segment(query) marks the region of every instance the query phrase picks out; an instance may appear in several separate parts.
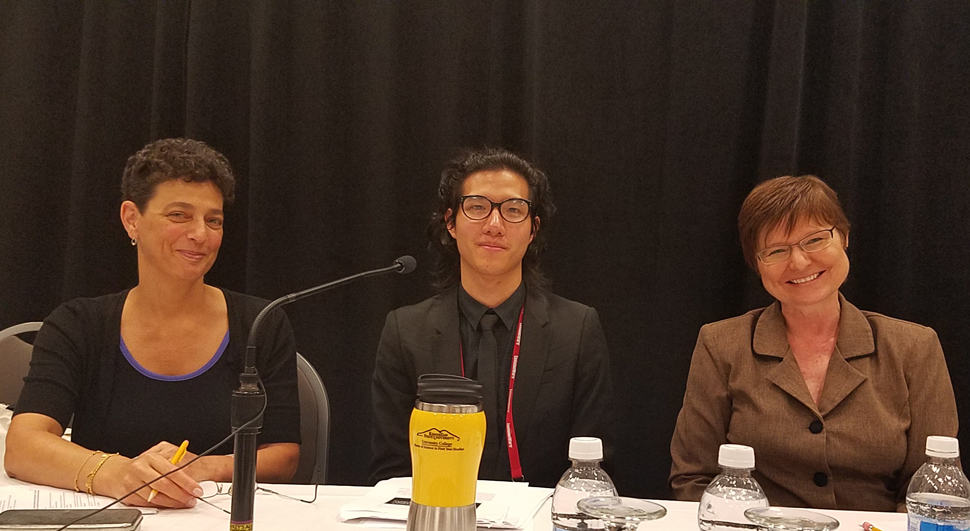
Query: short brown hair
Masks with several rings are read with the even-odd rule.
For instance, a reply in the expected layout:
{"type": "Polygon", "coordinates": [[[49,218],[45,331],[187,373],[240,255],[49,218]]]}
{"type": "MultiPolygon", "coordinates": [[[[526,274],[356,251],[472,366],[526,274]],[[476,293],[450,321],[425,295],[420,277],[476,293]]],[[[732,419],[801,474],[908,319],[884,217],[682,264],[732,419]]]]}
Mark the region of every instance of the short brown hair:
{"type": "Polygon", "coordinates": [[[841,233],[843,240],[848,233],[850,225],[835,192],[817,176],[810,175],[784,176],[767,180],[757,185],[748,195],[743,203],[738,216],[738,224],[739,236],[745,260],[751,268],[757,270],[757,253],[763,243],[758,240],[768,231],[782,223],[789,233],[799,220],[806,219],[833,225],[841,233]]]}

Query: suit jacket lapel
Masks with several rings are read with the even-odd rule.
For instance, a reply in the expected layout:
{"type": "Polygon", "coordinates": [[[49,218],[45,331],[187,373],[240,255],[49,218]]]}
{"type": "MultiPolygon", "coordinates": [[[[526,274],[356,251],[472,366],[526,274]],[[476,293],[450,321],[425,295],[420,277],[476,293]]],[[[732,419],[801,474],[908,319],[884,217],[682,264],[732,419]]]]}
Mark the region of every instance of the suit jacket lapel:
{"type": "Polygon", "coordinates": [[[849,359],[875,354],[874,343],[871,327],[864,314],[856,307],[847,301],[840,292],[839,296],[841,309],[837,344],[828,368],[819,406],[820,412],[824,415],[833,410],[867,379],[867,376],[851,365],[849,359]]]}
{"type": "Polygon", "coordinates": [[[826,415],[840,404],[853,391],[866,380],[867,376],[851,366],[837,346],[832,354],[827,370],[825,381],[820,398],[819,411],[822,415],[826,415]]]}
{"type": "Polygon", "coordinates": [[[430,370],[436,372],[459,375],[461,374],[459,312],[457,302],[457,287],[446,291],[436,296],[428,312],[427,322],[431,323],[433,328],[433,335],[430,346],[431,364],[430,370]]]}
{"type": "Polygon", "coordinates": [[[517,439],[521,445],[528,435],[540,386],[550,347],[549,332],[548,301],[540,290],[528,289],[526,299],[519,359],[516,370],[516,376],[513,399],[513,413],[517,439]]]}
{"type": "Polygon", "coordinates": [[[778,301],[766,308],[757,321],[753,343],[754,351],[760,355],[782,358],[782,362],[768,372],[768,379],[807,407],[824,416],[834,409],[860,385],[868,378],[849,364],[847,360],[874,353],[874,343],[871,328],[864,314],[844,298],[840,292],[839,297],[841,309],[837,344],[830,360],[818,407],[813,401],[788,344],[784,320],[778,301]]]}
{"type": "Polygon", "coordinates": [[[768,371],[767,379],[805,406],[815,412],[816,407],[788,343],[784,318],[781,312],[780,305],[777,301],[767,307],[758,318],[755,328],[753,342],[754,352],[759,355],[780,358],[780,362],[768,371]]]}

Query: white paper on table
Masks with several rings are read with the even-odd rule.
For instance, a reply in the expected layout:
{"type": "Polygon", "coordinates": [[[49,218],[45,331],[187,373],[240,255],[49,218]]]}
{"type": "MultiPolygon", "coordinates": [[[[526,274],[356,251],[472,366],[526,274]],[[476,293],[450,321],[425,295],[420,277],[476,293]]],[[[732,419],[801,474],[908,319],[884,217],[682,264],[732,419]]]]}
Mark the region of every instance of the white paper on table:
{"type": "MultiPolygon", "coordinates": [[[[477,526],[484,528],[509,529],[523,529],[531,525],[536,512],[552,493],[552,489],[544,488],[529,488],[527,483],[479,480],[476,489],[476,501],[479,505],[476,510],[477,526]]],[[[356,521],[366,526],[392,526],[400,529],[402,523],[406,522],[409,509],[412,481],[410,477],[387,479],[378,483],[362,500],[348,503],[341,506],[339,517],[342,521],[356,521]]]]}
{"type": "Polygon", "coordinates": [[[0,511],[11,509],[94,509],[102,507],[113,500],[104,497],[92,495],[82,492],[39,486],[0,486],[0,511]]]}

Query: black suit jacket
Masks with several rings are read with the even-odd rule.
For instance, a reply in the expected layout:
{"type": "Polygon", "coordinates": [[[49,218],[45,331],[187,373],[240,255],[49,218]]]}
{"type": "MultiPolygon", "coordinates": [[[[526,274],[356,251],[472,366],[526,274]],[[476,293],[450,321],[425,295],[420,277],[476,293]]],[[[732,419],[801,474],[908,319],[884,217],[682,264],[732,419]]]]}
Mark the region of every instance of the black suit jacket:
{"type": "MultiPolygon", "coordinates": [[[[594,436],[602,438],[607,457],[612,450],[613,398],[606,341],[595,309],[538,289],[527,289],[520,356],[517,369],[513,403],[515,430],[525,479],[533,485],[553,487],[568,466],[568,440],[574,436],[594,436]]],[[[416,304],[400,308],[389,313],[381,336],[372,383],[372,399],[374,414],[372,481],[411,474],[408,434],[408,424],[416,397],[416,380],[419,375],[429,373],[460,374],[457,287],[416,304]]],[[[487,438],[479,473],[479,479],[510,479],[507,448],[503,441],[487,438]]],[[[493,413],[486,411],[487,418],[492,419],[493,413]]]]}

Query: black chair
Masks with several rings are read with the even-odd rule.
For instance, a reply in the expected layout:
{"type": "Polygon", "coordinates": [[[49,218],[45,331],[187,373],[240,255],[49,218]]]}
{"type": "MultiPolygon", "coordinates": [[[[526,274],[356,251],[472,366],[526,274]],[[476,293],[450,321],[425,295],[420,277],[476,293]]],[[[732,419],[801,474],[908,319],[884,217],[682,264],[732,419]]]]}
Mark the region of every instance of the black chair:
{"type": "Polygon", "coordinates": [[[14,404],[18,398],[23,386],[23,378],[28,372],[32,349],[32,344],[17,336],[35,332],[41,327],[42,322],[25,322],[0,330],[0,362],[3,368],[0,372],[0,403],[7,404],[14,404]]]}
{"type": "Polygon", "coordinates": [[[301,450],[299,464],[292,482],[306,484],[324,484],[326,480],[329,439],[329,420],[330,410],[328,397],[322,379],[310,363],[301,355],[297,353],[298,388],[301,411],[301,450]]]}

